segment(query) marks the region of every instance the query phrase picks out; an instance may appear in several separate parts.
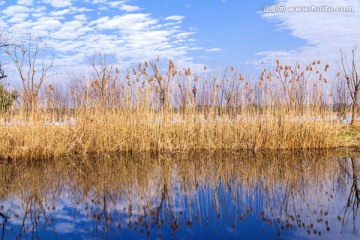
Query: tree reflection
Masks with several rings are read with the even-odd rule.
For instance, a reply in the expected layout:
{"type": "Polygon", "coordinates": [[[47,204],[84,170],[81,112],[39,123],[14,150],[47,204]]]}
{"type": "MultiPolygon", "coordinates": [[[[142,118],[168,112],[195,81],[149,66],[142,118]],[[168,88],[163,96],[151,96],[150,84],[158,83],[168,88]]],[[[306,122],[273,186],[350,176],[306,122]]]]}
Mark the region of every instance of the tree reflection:
{"type": "Polygon", "coordinates": [[[0,217],[4,218],[3,219],[2,228],[2,234],[1,237],[2,235],[1,239],[4,239],[5,230],[5,226],[7,222],[7,216],[0,212],[0,217]]]}
{"type": "Polygon", "coordinates": [[[356,224],[356,220],[358,212],[360,201],[360,190],[358,185],[359,177],[359,170],[360,168],[359,159],[355,158],[356,157],[351,157],[350,159],[346,158],[345,161],[340,163],[340,164],[344,170],[345,173],[352,179],[352,183],[349,192],[346,205],[345,208],[342,219],[342,228],[343,230],[345,223],[346,218],[347,219],[348,215],[351,215],[352,220],[353,224],[353,233],[355,234],[357,233],[356,224]]]}

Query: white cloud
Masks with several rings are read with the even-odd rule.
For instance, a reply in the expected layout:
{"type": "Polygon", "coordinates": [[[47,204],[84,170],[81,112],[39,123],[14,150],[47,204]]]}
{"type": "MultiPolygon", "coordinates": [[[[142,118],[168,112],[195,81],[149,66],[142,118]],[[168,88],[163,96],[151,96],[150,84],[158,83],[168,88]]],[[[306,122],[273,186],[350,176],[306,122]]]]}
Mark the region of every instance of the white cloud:
{"type": "Polygon", "coordinates": [[[194,34],[194,32],[181,32],[177,34],[176,33],[176,38],[181,39],[188,39],[189,36],[194,34]]]}
{"type": "Polygon", "coordinates": [[[109,5],[112,7],[118,7],[125,3],[125,1],[112,1],[108,3],[110,4],[109,5]]]}
{"type": "Polygon", "coordinates": [[[43,18],[39,18],[34,24],[34,26],[37,26],[50,31],[58,29],[62,24],[61,23],[61,22],[50,17],[41,17],[43,18]]]}
{"type": "Polygon", "coordinates": [[[88,8],[82,7],[71,7],[67,9],[71,10],[70,11],[69,14],[81,13],[92,12],[93,10],[88,8]]]}
{"type": "Polygon", "coordinates": [[[5,17],[13,17],[17,15],[17,14],[28,13],[32,10],[25,6],[16,5],[14,6],[10,6],[3,10],[2,13],[4,16],[5,17]]]}
{"type": "Polygon", "coordinates": [[[155,24],[159,21],[150,17],[150,14],[136,13],[138,14],[127,14],[116,16],[112,18],[106,17],[101,18],[93,22],[91,23],[97,25],[95,26],[99,29],[118,29],[136,31],[143,30],[151,25],[155,24]]]}
{"type": "Polygon", "coordinates": [[[80,21],[86,21],[87,19],[86,15],[82,14],[74,16],[74,19],[80,21]]]}
{"type": "Polygon", "coordinates": [[[94,4],[105,3],[108,1],[106,0],[93,0],[92,3],[94,4]]]}
{"type": "Polygon", "coordinates": [[[118,8],[123,11],[128,12],[132,12],[140,10],[140,7],[132,5],[124,4],[128,1],[112,1],[108,2],[107,1],[103,2],[106,3],[112,8],[118,8]]]}
{"type": "Polygon", "coordinates": [[[33,5],[33,0],[18,0],[17,3],[18,5],[31,6],[33,5]]]}
{"type": "Polygon", "coordinates": [[[24,21],[29,15],[29,13],[18,13],[16,14],[7,21],[9,23],[19,23],[24,21]]]}
{"type": "Polygon", "coordinates": [[[52,33],[51,36],[52,37],[56,39],[65,40],[72,40],[76,41],[76,39],[80,36],[85,34],[92,29],[88,28],[90,27],[84,26],[82,21],[73,20],[75,21],[69,21],[62,24],[58,31],[52,33]]]}
{"type": "Polygon", "coordinates": [[[54,11],[50,12],[49,15],[52,16],[62,16],[67,14],[71,11],[68,9],[62,9],[64,10],[54,11]]]}
{"type": "Polygon", "coordinates": [[[72,0],[43,0],[43,3],[48,4],[49,4],[54,7],[57,8],[63,8],[72,6],[72,0]]]}
{"type": "Polygon", "coordinates": [[[286,0],[278,2],[284,5],[288,8],[292,6],[320,6],[324,5],[329,6],[354,6],[355,12],[291,12],[287,10],[282,13],[272,13],[262,14],[264,18],[275,23],[279,31],[285,30],[289,30],[292,36],[299,39],[305,40],[307,44],[303,47],[290,51],[272,51],[257,53],[264,61],[273,61],[278,57],[284,61],[293,63],[298,60],[305,62],[309,62],[313,60],[320,59],[329,63],[335,65],[339,58],[339,49],[351,49],[360,43],[360,2],[356,0],[343,1],[333,0],[286,0]]]}
{"type": "Polygon", "coordinates": [[[184,17],[182,16],[176,15],[171,16],[167,17],[163,20],[174,21],[182,21],[184,17]]]}
{"type": "Polygon", "coordinates": [[[206,52],[220,52],[223,50],[220,48],[213,48],[209,49],[206,49],[206,52]]]}
{"type": "Polygon", "coordinates": [[[141,9],[137,6],[135,6],[124,4],[122,5],[121,5],[120,9],[126,12],[131,12],[140,10],[141,9]]]}

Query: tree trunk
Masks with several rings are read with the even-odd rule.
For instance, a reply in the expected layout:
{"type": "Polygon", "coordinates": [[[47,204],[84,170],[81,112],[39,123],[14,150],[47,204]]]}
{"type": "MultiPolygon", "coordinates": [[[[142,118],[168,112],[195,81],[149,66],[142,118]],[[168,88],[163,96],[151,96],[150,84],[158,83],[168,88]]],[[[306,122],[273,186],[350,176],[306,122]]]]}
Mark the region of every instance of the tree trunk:
{"type": "Polygon", "coordinates": [[[354,93],[353,104],[352,108],[352,112],[351,125],[355,125],[357,120],[357,113],[358,107],[358,103],[357,101],[359,92],[357,88],[354,93]]]}

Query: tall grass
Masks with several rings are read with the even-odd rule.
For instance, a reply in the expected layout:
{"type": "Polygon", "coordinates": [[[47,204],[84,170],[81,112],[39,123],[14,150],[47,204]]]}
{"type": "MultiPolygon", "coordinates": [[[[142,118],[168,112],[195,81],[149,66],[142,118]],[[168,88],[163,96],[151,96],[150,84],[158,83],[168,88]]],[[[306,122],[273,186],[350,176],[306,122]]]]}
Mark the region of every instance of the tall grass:
{"type": "Polygon", "coordinates": [[[203,73],[192,73],[192,69],[178,69],[172,60],[163,68],[159,60],[152,63],[145,62],[136,68],[123,72],[106,64],[94,65],[94,74],[90,77],[79,77],[73,76],[68,86],[56,85],[46,85],[41,94],[36,96],[37,107],[28,110],[23,103],[8,112],[1,125],[0,146],[0,155],[5,158],[25,158],[29,159],[58,157],[64,155],[72,155],[111,152],[131,152],[152,151],[150,152],[229,149],[233,150],[248,149],[314,149],[336,147],[338,144],[335,137],[339,129],[339,124],[332,121],[331,98],[332,94],[326,78],[328,65],[322,66],[318,60],[303,67],[298,64],[291,66],[281,65],[278,60],[275,69],[264,69],[257,80],[248,79],[233,67],[218,72],[209,70],[205,67],[203,73]]]}

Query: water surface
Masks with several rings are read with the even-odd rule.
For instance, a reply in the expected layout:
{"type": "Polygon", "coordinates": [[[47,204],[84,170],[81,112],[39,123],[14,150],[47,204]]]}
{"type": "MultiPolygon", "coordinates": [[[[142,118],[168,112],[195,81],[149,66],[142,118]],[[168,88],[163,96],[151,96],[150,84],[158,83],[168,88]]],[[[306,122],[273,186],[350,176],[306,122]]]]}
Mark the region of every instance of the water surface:
{"type": "Polygon", "coordinates": [[[271,153],[206,153],[127,156],[107,156],[90,159],[66,159],[55,161],[24,163],[0,163],[0,239],[172,239],[352,239],[360,239],[359,232],[360,220],[358,210],[360,202],[359,180],[360,154],[349,152],[292,153],[286,152],[271,153]]]}

